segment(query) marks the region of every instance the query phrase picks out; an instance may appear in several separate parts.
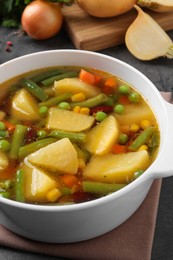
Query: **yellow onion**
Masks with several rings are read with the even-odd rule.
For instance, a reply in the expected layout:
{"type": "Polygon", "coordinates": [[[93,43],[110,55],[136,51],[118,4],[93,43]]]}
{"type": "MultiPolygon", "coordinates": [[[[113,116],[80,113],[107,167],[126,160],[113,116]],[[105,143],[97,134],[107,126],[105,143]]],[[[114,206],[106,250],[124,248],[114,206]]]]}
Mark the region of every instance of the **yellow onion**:
{"type": "Polygon", "coordinates": [[[137,58],[141,60],[151,60],[160,57],[166,57],[172,59],[173,57],[173,43],[169,36],[167,34],[153,18],[148,14],[143,11],[139,6],[136,5],[134,6],[138,12],[138,14],[136,18],[130,26],[126,32],[125,37],[125,43],[129,51],[137,58]]]}
{"type": "Polygon", "coordinates": [[[173,11],[173,0],[138,0],[137,4],[142,7],[148,8],[149,9],[155,12],[169,12],[173,11]]]}
{"type": "Polygon", "coordinates": [[[54,36],[54,35],[58,33],[61,28],[63,21],[63,16],[61,12],[60,6],[56,3],[54,3],[42,0],[35,0],[26,6],[22,14],[21,20],[21,24],[24,31],[32,38],[40,40],[47,39],[54,36]]]}
{"type": "Polygon", "coordinates": [[[76,0],[76,1],[81,8],[90,15],[101,18],[112,17],[125,13],[132,9],[137,0],[113,0],[109,1],[101,0],[76,0]]]}

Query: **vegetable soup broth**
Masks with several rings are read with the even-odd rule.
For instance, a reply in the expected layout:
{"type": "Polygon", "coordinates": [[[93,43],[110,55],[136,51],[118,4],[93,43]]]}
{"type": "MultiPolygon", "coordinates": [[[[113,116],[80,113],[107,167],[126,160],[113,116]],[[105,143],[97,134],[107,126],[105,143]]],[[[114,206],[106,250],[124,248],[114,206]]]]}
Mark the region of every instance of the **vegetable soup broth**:
{"type": "Polygon", "coordinates": [[[0,195],[10,199],[28,203],[54,205],[60,205],[83,202],[95,199],[117,191],[136,179],[147,169],[156,156],[160,140],[158,125],[151,109],[140,93],[126,82],[108,73],[90,68],[70,67],[53,67],[26,73],[1,84],[1,89],[7,90],[1,99],[0,112],[0,195]]]}

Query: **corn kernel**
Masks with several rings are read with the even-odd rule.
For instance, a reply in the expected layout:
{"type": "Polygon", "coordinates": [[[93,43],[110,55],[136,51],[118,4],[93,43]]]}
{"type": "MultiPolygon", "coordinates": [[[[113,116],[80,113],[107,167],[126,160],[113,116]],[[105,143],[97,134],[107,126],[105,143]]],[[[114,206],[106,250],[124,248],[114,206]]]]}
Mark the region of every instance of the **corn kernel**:
{"type": "Polygon", "coordinates": [[[55,188],[51,190],[47,193],[47,195],[46,196],[48,200],[49,201],[54,202],[63,195],[61,193],[59,190],[60,189],[55,188]]]}
{"type": "Polygon", "coordinates": [[[71,99],[73,102],[77,102],[84,101],[86,98],[85,94],[81,92],[79,93],[72,95],[71,99]]]}
{"type": "Polygon", "coordinates": [[[142,129],[144,129],[150,126],[151,126],[151,121],[144,119],[146,120],[142,120],[140,124],[142,129]]]}
{"type": "Polygon", "coordinates": [[[82,114],[89,115],[90,113],[90,109],[87,107],[82,107],[80,110],[81,115],[82,114]]]}
{"type": "Polygon", "coordinates": [[[140,128],[139,125],[136,124],[132,124],[130,127],[130,131],[134,132],[138,132],[139,128],[140,128]]]}
{"type": "Polygon", "coordinates": [[[74,112],[79,113],[80,113],[80,106],[75,106],[73,109],[74,112]]]}
{"type": "Polygon", "coordinates": [[[137,150],[139,151],[144,150],[148,150],[148,146],[144,144],[145,145],[141,145],[141,147],[137,150]]]}

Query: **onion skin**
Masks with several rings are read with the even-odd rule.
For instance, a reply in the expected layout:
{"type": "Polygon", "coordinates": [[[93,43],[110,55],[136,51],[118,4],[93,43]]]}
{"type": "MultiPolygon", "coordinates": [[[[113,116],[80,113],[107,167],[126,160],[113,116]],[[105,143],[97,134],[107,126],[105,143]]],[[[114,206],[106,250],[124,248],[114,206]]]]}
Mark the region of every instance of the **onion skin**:
{"type": "Polygon", "coordinates": [[[43,0],[36,0],[27,5],[23,12],[21,17],[21,21],[22,29],[31,37],[38,40],[42,40],[50,38],[57,34],[60,30],[62,26],[63,20],[63,16],[59,4],[45,1],[43,0]]]}
{"type": "Polygon", "coordinates": [[[121,14],[125,13],[129,11],[133,8],[134,4],[136,4],[137,0],[113,0],[109,1],[103,0],[76,0],[77,4],[86,12],[90,15],[95,17],[102,18],[112,17],[117,16],[121,14]]]}

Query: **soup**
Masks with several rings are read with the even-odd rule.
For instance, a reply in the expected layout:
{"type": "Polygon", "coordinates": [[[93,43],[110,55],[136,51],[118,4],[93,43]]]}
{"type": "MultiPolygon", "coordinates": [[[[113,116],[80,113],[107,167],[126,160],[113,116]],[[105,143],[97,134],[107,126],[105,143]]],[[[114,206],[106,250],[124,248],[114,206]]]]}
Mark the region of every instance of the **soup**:
{"type": "Polygon", "coordinates": [[[146,100],[130,85],[114,75],[91,68],[67,67],[48,68],[31,72],[19,76],[1,84],[1,88],[7,90],[1,99],[0,110],[0,196],[17,201],[28,203],[51,205],[61,205],[85,202],[102,197],[123,188],[141,175],[150,165],[156,157],[160,140],[159,131],[156,119],[146,100]]]}

